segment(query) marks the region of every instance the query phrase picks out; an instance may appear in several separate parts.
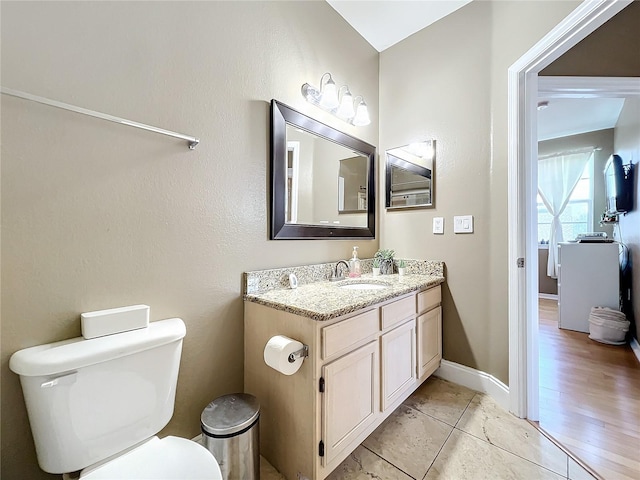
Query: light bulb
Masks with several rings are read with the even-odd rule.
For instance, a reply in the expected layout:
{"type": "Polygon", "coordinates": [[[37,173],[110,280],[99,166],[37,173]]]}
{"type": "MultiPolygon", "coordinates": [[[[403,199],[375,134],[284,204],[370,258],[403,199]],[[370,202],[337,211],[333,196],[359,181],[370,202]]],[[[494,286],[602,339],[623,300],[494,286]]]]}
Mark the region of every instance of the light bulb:
{"type": "Polygon", "coordinates": [[[319,104],[324,108],[331,110],[337,107],[339,103],[337,91],[335,83],[330,77],[327,82],[321,90],[321,96],[319,104]]]}
{"type": "Polygon", "coordinates": [[[352,121],[353,125],[358,126],[365,126],[371,123],[366,103],[363,101],[361,101],[357,108],[355,116],[352,121]]]}
{"type": "Polygon", "coordinates": [[[347,86],[345,93],[342,96],[339,108],[336,112],[336,116],[343,119],[350,119],[354,117],[355,113],[353,106],[353,98],[347,86]]]}

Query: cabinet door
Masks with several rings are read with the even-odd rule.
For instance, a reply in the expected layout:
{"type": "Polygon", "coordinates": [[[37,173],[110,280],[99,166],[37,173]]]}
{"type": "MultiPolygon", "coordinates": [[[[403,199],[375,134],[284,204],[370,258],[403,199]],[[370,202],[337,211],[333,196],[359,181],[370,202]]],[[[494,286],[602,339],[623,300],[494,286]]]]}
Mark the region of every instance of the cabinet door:
{"type": "Polygon", "coordinates": [[[416,356],[415,337],[416,339],[415,320],[411,320],[381,336],[382,380],[382,410],[384,411],[396,404],[398,399],[414,385],[416,376],[415,360],[416,356]]]}
{"type": "Polygon", "coordinates": [[[417,321],[418,349],[418,376],[421,382],[425,378],[437,368],[442,357],[441,325],[442,313],[441,307],[438,307],[418,317],[417,321]]]}
{"type": "Polygon", "coordinates": [[[325,453],[322,464],[327,465],[343,451],[348,447],[350,452],[357,447],[357,443],[353,444],[359,435],[377,419],[379,411],[379,365],[378,344],[376,340],[324,366],[322,370],[325,383],[325,389],[323,395],[322,427],[323,431],[322,435],[325,446],[325,453]]]}

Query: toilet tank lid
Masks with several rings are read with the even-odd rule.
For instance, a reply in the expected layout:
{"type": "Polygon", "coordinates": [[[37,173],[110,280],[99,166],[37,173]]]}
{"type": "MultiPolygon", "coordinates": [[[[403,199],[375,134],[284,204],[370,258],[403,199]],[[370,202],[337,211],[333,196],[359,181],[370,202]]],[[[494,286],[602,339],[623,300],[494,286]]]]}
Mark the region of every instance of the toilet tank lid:
{"type": "Polygon", "coordinates": [[[136,353],[180,340],[186,335],[186,328],[184,322],[178,318],[150,322],[149,327],[87,340],[83,336],[49,344],[36,346],[21,350],[13,354],[10,359],[9,366],[12,371],[23,376],[35,376],[54,375],[136,353]]]}

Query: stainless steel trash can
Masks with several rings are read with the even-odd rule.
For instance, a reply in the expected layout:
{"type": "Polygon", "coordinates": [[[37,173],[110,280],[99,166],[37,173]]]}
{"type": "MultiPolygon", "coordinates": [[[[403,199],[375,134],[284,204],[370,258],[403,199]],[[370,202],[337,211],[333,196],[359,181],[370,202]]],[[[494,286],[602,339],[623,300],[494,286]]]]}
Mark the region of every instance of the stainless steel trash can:
{"type": "Polygon", "coordinates": [[[219,463],[223,480],[260,480],[259,427],[259,403],[255,397],[248,394],[240,393],[221,396],[209,404],[203,411],[201,417],[201,425],[203,444],[215,457],[219,463]]]}

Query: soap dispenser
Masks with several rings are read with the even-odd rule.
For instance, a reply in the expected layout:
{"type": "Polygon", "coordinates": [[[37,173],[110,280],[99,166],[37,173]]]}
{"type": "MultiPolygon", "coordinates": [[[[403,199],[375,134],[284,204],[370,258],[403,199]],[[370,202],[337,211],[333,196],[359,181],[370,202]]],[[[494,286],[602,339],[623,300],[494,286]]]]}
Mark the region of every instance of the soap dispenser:
{"type": "Polygon", "coordinates": [[[361,277],[361,267],[357,252],[358,248],[357,246],[354,246],[353,249],[352,257],[349,262],[349,277],[361,277]]]}

